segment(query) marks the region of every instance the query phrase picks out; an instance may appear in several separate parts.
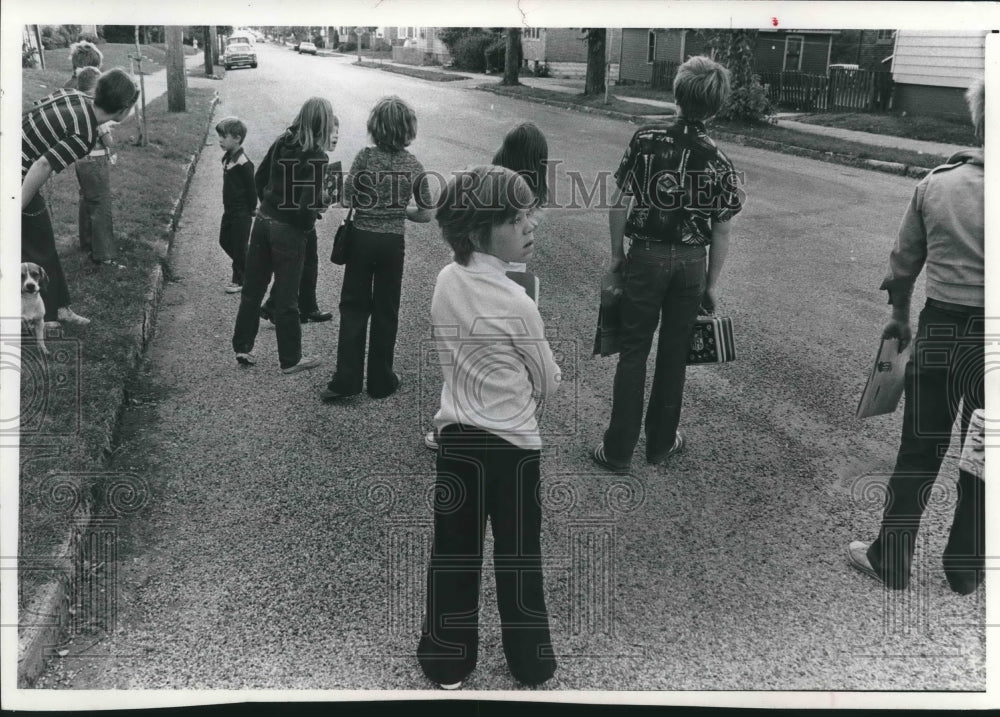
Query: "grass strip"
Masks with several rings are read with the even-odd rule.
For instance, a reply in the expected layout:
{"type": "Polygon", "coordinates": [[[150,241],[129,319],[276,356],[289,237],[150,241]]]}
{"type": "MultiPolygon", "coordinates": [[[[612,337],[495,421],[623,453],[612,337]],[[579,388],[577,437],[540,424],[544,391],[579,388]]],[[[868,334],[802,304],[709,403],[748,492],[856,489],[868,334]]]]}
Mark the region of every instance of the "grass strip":
{"type": "Polygon", "coordinates": [[[795,117],[795,121],[818,125],[933,142],[953,144],[972,147],[977,144],[973,129],[969,121],[954,119],[923,116],[903,116],[892,114],[868,113],[818,113],[795,117]]]}
{"type": "Polygon", "coordinates": [[[353,64],[363,67],[378,69],[389,72],[415,77],[421,79],[439,82],[446,82],[470,79],[466,76],[442,71],[426,70],[414,67],[402,67],[397,65],[385,64],[375,62],[363,61],[359,63],[357,61],[353,64]]]}
{"type": "MultiPolygon", "coordinates": [[[[51,333],[46,343],[53,354],[44,362],[32,341],[25,340],[21,356],[21,468],[19,556],[28,559],[46,559],[65,539],[73,524],[73,504],[78,498],[98,507],[113,476],[102,473],[114,440],[113,436],[126,385],[137,369],[137,328],[152,320],[145,312],[153,273],[167,255],[172,213],[186,180],[189,163],[203,145],[215,93],[209,89],[188,88],[186,113],[168,113],[165,95],[147,104],[148,145],[136,147],[137,124],[132,117],[115,130],[119,162],[111,168],[115,241],[126,269],[96,267],[78,246],[78,183],[72,167],[51,178],[42,191],[49,205],[60,256],[73,299],[72,308],[93,321],[86,329],[65,328],[51,333]]],[[[36,586],[53,576],[30,570],[21,573],[20,605],[29,598],[36,586]]]]}

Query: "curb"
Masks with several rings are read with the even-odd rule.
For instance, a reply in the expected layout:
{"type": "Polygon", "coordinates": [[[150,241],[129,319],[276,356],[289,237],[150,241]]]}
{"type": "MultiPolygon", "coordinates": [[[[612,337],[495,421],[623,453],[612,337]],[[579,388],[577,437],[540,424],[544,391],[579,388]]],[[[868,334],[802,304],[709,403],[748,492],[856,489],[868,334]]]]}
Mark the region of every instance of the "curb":
{"type": "MultiPolygon", "coordinates": [[[[40,588],[36,597],[20,613],[18,619],[18,651],[17,688],[29,688],[44,670],[49,659],[53,657],[52,646],[59,644],[70,619],[70,596],[74,594],[74,577],[73,535],[70,535],[51,558],[51,563],[58,577],[40,588]]],[[[112,389],[117,407],[107,423],[102,449],[104,463],[109,461],[118,438],[122,417],[128,398],[126,384],[136,373],[154,333],[155,322],[164,282],[164,266],[169,256],[180,217],[184,208],[193,176],[205,144],[203,139],[200,149],[190,158],[180,193],[171,210],[165,233],[165,249],[151,271],[143,303],[141,320],[131,329],[125,381],[112,389]]],[[[90,508],[86,504],[81,511],[74,515],[74,523],[84,532],[91,521],[90,508]]],[[[207,140],[212,127],[212,117],[220,98],[217,92],[213,99],[204,135],[207,140]]]]}
{"type": "MultiPolygon", "coordinates": [[[[864,159],[836,153],[797,147],[774,141],[757,138],[712,128],[712,136],[741,145],[833,163],[914,178],[922,178],[932,170],[927,168],[871,159],[864,159]]],[[[496,86],[482,85],[474,89],[545,105],[581,112],[600,115],[639,124],[654,122],[659,118],[674,115],[634,115],[612,110],[608,110],[507,92],[496,86]]]]}

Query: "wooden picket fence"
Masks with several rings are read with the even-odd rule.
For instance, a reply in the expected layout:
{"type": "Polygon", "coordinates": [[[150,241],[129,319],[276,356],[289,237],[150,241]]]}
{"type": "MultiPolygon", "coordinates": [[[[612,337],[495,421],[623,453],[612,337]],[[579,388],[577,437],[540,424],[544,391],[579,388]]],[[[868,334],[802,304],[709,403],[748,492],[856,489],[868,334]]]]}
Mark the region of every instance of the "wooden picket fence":
{"type": "Polygon", "coordinates": [[[836,68],[830,70],[829,76],[807,74],[796,72],[766,72],[760,74],[760,80],[767,90],[772,103],[796,110],[805,111],[885,111],[890,108],[893,83],[890,72],[879,72],[836,68]]]}

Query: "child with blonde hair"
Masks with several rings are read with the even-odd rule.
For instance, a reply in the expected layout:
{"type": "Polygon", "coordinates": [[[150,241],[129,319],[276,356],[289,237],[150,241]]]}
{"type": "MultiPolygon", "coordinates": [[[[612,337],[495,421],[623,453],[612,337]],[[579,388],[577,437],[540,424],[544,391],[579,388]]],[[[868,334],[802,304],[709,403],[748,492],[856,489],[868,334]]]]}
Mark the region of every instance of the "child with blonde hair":
{"type": "Polygon", "coordinates": [[[317,356],[302,356],[298,293],[304,262],[308,232],[312,230],[322,206],[322,186],[330,148],[339,123],[329,100],[313,96],[304,103],[291,126],[277,138],[268,150],[255,175],[255,183],[260,205],[251,233],[246,259],[241,297],[232,343],[238,364],[249,367],[257,362],[253,350],[260,323],[260,306],[272,275],[275,279],[271,295],[274,302],[273,316],[276,330],[280,369],[286,375],[314,368],[322,362],[317,356]]]}
{"type": "Polygon", "coordinates": [[[340,300],[340,319],[336,371],[320,397],[326,402],[360,394],[367,373],[367,393],[374,398],[387,398],[399,389],[400,377],[393,369],[405,250],[404,233],[406,221],[430,222],[430,196],[422,164],[406,149],[417,136],[417,118],[411,107],[397,96],[380,98],[370,113],[366,129],[374,144],[360,151],[354,160],[345,182],[343,203],[353,206],[355,211],[340,300]],[[368,346],[366,372],[365,367],[366,338],[368,346]]]}

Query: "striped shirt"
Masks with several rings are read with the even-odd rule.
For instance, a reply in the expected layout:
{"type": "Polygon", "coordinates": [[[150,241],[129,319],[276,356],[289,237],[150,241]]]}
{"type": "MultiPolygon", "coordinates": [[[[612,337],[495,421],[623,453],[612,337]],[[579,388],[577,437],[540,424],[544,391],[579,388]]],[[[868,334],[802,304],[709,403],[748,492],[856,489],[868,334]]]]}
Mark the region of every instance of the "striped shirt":
{"type": "Polygon", "coordinates": [[[22,118],[22,179],[37,160],[45,156],[55,173],[61,171],[89,153],[98,139],[98,124],[92,102],[90,98],[74,90],[61,89],[42,100],[22,118]]]}

